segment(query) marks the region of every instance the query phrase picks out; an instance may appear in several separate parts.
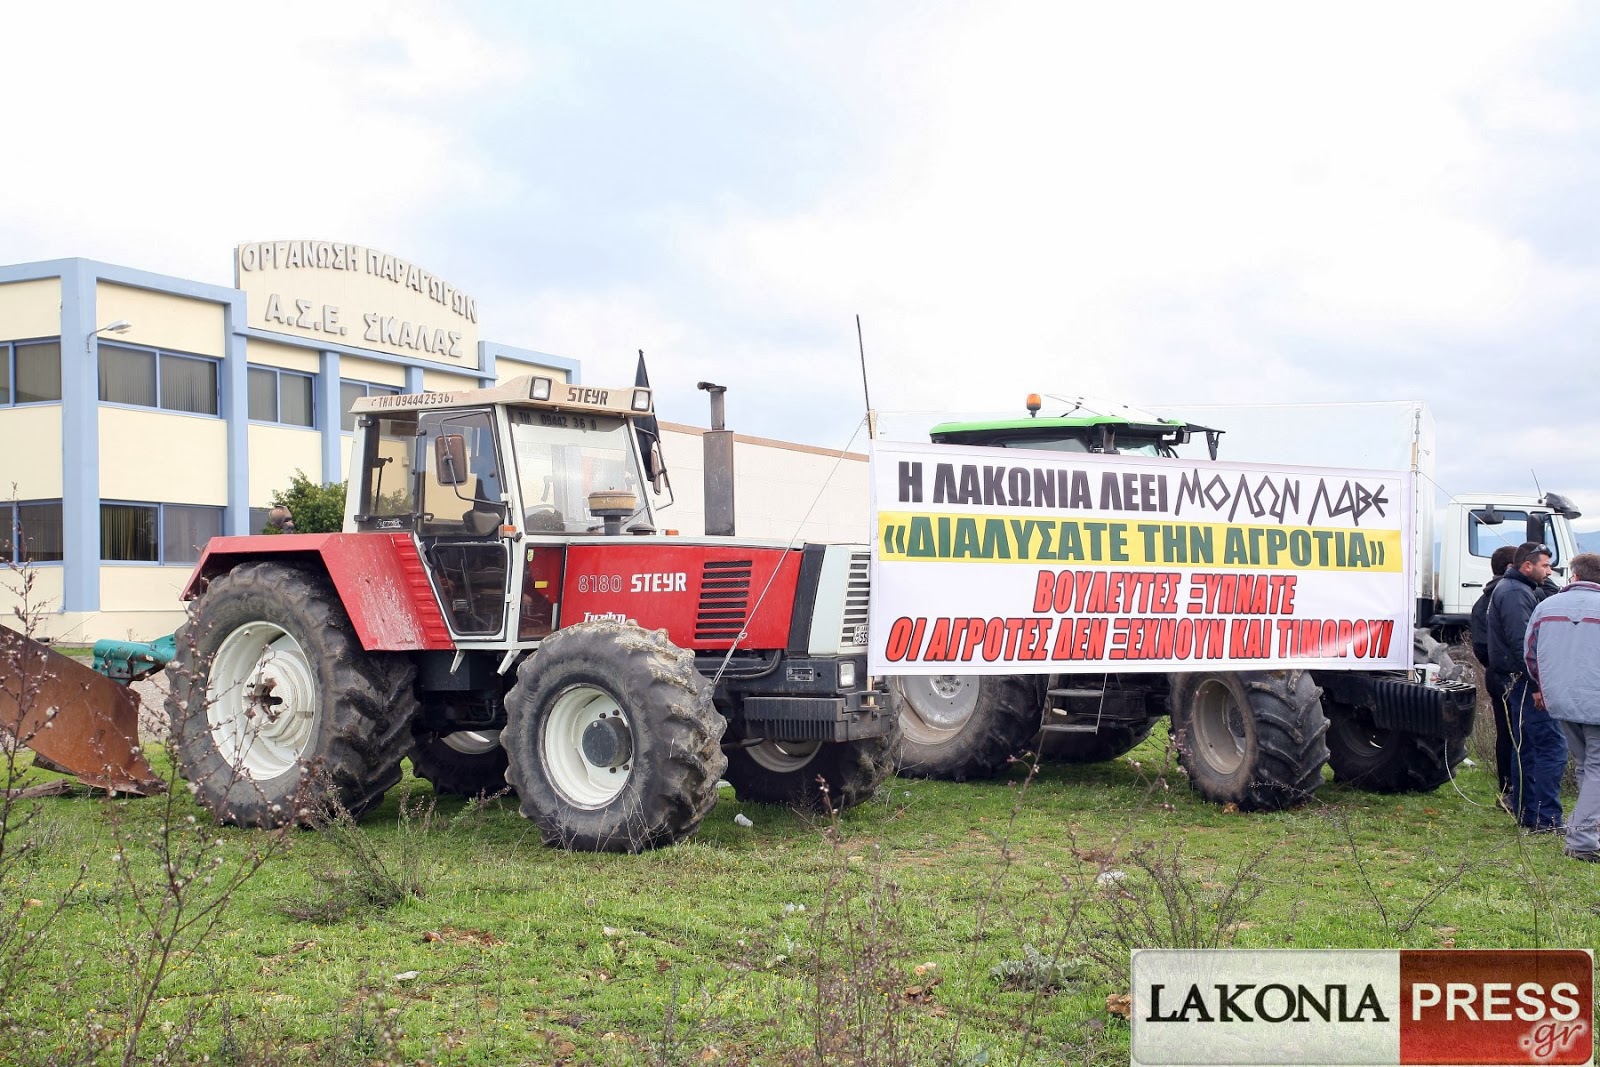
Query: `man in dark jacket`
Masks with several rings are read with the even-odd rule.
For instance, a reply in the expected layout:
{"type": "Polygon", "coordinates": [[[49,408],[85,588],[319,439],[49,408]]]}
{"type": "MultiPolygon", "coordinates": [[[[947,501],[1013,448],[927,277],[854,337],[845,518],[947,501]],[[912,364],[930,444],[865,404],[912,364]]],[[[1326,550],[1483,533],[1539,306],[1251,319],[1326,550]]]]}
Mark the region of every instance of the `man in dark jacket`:
{"type": "Polygon", "coordinates": [[[1557,724],[1535,701],[1535,689],[1528,675],[1524,653],[1528,622],[1538,602],[1538,590],[1550,573],[1551,550],[1542,543],[1526,542],[1516,549],[1512,561],[1491,596],[1487,617],[1489,672],[1494,684],[1504,688],[1503,703],[1514,755],[1511,765],[1510,802],[1520,825],[1533,832],[1551,832],[1564,829],[1558,789],[1567,758],[1566,739],[1557,724]]]}
{"type": "Polygon", "coordinates": [[[1513,811],[1507,798],[1511,788],[1511,766],[1515,755],[1505,714],[1505,692],[1499,676],[1489,670],[1488,629],[1488,610],[1493,591],[1501,582],[1503,573],[1510,567],[1517,546],[1505,545],[1494,550],[1490,562],[1491,577],[1472,608],[1470,627],[1473,653],[1485,669],[1484,682],[1492,713],[1495,731],[1495,759],[1500,803],[1508,812],[1513,811]]]}

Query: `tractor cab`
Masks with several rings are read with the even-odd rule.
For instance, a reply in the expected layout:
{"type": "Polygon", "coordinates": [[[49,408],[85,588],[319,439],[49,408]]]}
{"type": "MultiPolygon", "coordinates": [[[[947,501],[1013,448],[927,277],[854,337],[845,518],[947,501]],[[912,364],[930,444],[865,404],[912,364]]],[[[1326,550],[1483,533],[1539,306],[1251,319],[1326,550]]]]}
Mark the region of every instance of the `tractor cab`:
{"type": "Polygon", "coordinates": [[[1069,452],[1129,454],[1176,458],[1178,446],[1189,443],[1195,434],[1203,434],[1211,460],[1217,458],[1221,430],[1165,419],[1125,405],[1114,405],[1082,398],[1049,398],[1067,403],[1061,414],[1040,416],[1043,405],[1040,394],[1030,394],[1027,399],[1028,418],[946,423],[933,427],[929,434],[934,443],[963,444],[1069,452]]]}
{"type": "Polygon", "coordinates": [[[560,583],[564,546],[575,537],[654,533],[653,500],[666,491],[653,426],[651,393],[647,387],[591,388],[529,375],[489,389],[367,397],[352,405],[357,421],[346,532],[412,532],[447,623],[456,639],[514,644],[539,639],[555,628],[553,591],[560,583]],[[512,589],[521,589],[519,618],[506,619],[512,589]],[[645,474],[646,455],[655,479],[645,474]]]}

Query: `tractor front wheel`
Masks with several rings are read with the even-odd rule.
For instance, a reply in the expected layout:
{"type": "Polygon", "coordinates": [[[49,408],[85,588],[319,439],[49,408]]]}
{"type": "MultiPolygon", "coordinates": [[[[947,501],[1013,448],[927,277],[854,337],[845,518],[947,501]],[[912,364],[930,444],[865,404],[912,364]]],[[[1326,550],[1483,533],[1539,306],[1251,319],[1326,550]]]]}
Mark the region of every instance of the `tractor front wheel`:
{"type": "Polygon", "coordinates": [[[896,709],[903,737],[898,755],[899,771],[904,776],[961,781],[994,777],[1004,770],[1014,755],[1028,748],[1039,729],[1044,699],[1044,678],[1036,676],[931,675],[887,678],[890,705],[896,709]]]}
{"type": "Polygon", "coordinates": [[[341,809],[356,818],[374,806],[399,779],[417,703],[413,693],[414,665],[403,655],[364,652],[332,584],[315,571],[275,562],[250,562],[212,580],[192,606],[189,620],[176,633],[177,657],[168,668],[171,685],[166,704],[176,760],[200,804],[221,822],[269,828],[292,822],[311,824],[341,809]]]}
{"type": "Polygon", "coordinates": [[[1466,756],[1465,741],[1429,737],[1375,727],[1366,709],[1330,703],[1328,710],[1332,712],[1327,738],[1335,780],[1370,792],[1390,794],[1413,792],[1431,792],[1450,780],[1454,769],[1466,756]]]}
{"type": "Polygon", "coordinates": [[[472,797],[497,794],[507,790],[506,773],[508,761],[500,740],[500,730],[463,730],[441,735],[417,734],[410,756],[415,776],[431,782],[436,794],[472,797]]]}
{"type": "Polygon", "coordinates": [[[727,723],[713,706],[711,684],[696,671],[692,654],[674,645],[663,631],[648,631],[631,622],[592,619],[555,632],[518,667],[518,680],[505,698],[507,724],[500,737],[508,759],[507,779],[519,796],[521,813],[537,825],[546,844],[584,851],[639,851],[676,842],[692,834],[716,801],[716,785],[727,763],[719,744],[727,723]]]}
{"type": "Polygon", "coordinates": [[[731,751],[725,777],[741,800],[784,805],[803,811],[847,810],[868,800],[893,773],[899,736],[896,730],[885,736],[846,742],[800,742],[765,740],[731,751]]]}
{"type": "Polygon", "coordinates": [[[1264,671],[1231,673],[1209,673],[1180,676],[1173,686],[1172,725],[1180,762],[1196,792],[1211,802],[1236,805],[1241,810],[1282,810],[1306,801],[1322,781],[1322,768],[1328,757],[1327,724],[1320,701],[1321,691],[1307,671],[1264,671]]]}

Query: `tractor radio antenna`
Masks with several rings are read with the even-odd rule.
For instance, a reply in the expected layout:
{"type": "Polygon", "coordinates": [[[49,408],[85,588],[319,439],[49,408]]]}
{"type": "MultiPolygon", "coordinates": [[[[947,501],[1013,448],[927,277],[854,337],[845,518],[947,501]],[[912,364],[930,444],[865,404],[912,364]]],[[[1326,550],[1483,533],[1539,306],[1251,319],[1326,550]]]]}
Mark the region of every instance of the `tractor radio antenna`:
{"type": "Polygon", "coordinates": [[[856,314],[855,319],[858,337],[858,349],[862,374],[864,398],[866,410],[866,421],[869,439],[876,439],[876,416],[871,404],[868,383],[860,314],[856,314]]]}

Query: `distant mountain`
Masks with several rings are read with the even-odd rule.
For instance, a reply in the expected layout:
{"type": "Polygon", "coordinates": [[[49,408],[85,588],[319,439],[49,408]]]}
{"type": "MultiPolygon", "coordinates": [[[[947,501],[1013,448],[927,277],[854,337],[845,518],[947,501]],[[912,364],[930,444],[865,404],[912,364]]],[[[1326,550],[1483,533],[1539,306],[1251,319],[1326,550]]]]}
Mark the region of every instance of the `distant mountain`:
{"type": "Polygon", "coordinates": [[[1580,552],[1591,552],[1600,553],[1600,530],[1595,531],[1574,531],[1578,547],[1580,552]]]}

